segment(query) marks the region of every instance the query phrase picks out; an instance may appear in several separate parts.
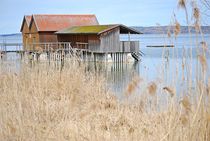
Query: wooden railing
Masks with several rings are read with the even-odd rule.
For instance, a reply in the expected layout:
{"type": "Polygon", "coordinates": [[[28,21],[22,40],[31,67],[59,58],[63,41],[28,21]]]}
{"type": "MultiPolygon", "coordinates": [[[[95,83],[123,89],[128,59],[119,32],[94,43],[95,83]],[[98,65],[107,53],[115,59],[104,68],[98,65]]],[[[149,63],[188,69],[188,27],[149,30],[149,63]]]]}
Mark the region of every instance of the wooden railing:
{"type": "Polygon", "coordinates": [[[31,52],[29,51],[35,52],[33,51],[37,52],[35,51],[47,52],[51,51],[52,52],[63,49],[66,50],[70,50],[72,49],[71,44],[70,42],[47,42],[43,43],[36,43],[27,45],[26,44],[25,51],[31,52]]]}

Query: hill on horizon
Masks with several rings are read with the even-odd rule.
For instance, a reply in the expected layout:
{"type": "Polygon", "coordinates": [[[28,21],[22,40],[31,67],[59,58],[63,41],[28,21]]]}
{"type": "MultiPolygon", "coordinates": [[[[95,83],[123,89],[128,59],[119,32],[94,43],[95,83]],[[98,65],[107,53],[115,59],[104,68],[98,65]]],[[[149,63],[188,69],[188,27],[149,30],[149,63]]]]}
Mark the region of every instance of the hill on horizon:
{"type": "Polygon", "coordinates": [[[13,33],[9,34],[0,34],[0,36],[4,37],[11,36],[20,36],[22,34],[20,33],[13,33]]]}
{"type": "MultiPolygon", "coordinates": [[[[169,30],[172,34],[174,31],[174,26],[150,26],[146,27],[142,26],[130,26],[133,28],[143,33],[144,34],[167,34],[169,30]]],[[[210,26],[201,26],[202,32],[204,34],[210,34],[210,26]]],[[[185,34],[189,33],[188,32],[188,26],[181,26],[180,29],[180,33],[185,34]]],[[[1,37],[16,36],[21,36],[21,33],[13,33],[9,34],[0,34],[1,37]]],[[[195,35],[196,31],[194,27],[190,27],[190,30],[193,35],[194,33],[195,35]]]]}
{"type": "MultiPolygon", "coordinates": [[[[174,28],[176,27],[172,26],[151,26],[147,27],[139,26],[133,26],[131,27],[143,33],[144,34],[167,34],[169,30],[172,34],[174,32],[174,28]]],[[[210,34],[210,26],[201,26],[202,33],[205,34],[210,34]]],[[[189,33],[188,30],[189,27],[187,26],[181,26],[180,29],[180,33],[182,34],[189,33]]],[[[190,27],[190,31],[193,35],[194,33],[195,35],[196,31],[194,27],[190,27]]]]}

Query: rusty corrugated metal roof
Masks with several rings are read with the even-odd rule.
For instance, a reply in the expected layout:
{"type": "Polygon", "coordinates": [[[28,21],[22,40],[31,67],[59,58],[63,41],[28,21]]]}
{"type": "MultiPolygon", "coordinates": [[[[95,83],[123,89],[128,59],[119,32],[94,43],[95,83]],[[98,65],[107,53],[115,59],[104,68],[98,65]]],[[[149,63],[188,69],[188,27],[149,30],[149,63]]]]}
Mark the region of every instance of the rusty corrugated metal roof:
{"type": "Polygon", "coordinates": [[[124,25],[118,24],[114,24],[116,25],[101,25],[85,26],[79,26],[71,27],[61,30],[55,33],[58,34],[101,34],[105,32],[107,32],[114,29],[118,27],[119,29],[120,27],[120,33],[127,33],[136,34],[140,34],[142,33],[136,30],[131,28],[124,25]]]}
{"type": "Polygon", "coordinates": [[[33,15],[32,17],[36,25],[39,32],[46,31],[58,31],[65,28],[75,26],[95,25],[97,25],[99,24],[97,19],[95,15],[33,15]]]}

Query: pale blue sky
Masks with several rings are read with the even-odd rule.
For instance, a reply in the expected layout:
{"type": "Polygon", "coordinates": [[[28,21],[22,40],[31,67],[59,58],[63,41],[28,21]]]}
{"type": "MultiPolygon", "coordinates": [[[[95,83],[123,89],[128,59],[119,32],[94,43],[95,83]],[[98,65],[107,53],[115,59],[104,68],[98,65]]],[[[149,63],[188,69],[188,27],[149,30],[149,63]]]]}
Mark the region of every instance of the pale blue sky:
{"type": "Polygon", "coordinates": [[[185,17],[182,10],[178,10],[177,5],[177,0],[102,0],[43,0],[0,0],[0,20],[1,18],[0,27],[0,34],[15,33],[19,32],[23,16],[23,15],[36,14],[95,14],[98,19],[100,24],[108,24],[119,23],[124,24],[128,26],[154,26],[157,22],[161,25],[168,25],[170,22],[174,11],[177,15],[177,17],[182,24],[186,23],[185,21],[185,17]]]}

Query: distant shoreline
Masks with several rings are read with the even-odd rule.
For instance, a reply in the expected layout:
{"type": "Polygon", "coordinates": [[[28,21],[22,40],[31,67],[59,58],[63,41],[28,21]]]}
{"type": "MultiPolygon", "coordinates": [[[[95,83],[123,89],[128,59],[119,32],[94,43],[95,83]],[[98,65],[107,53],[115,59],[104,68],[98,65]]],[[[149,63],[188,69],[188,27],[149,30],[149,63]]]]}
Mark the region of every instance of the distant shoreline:
{"type": "MultiPolygon", "coordinates": [[[[132,28],[133,28],[144,33],[145,34],[166,34],[170,31],[171,34],[173,34],[174,28],[174,26],[152,26],[146,27],[136,26],[132,26],[132,28]]],[[[204,34],[210,34],[210,26],[201,26],[202,32],[204,34]]],[[[188,26],[181,26],[180,29],[180,33],[183,34],[187,34],[189,33],[188,26]]],[[[195,35],[196,31],[194,27],[190,27],[190,31],[193,35],[194,33],[195,35]]]]}
{"type": "Polygon", "coordinates": [[[10,34],[0,34],[1,38],[2,37],[15,36],[19,36],[23,34],[19,33],[12,33],[10,34]]]}
{"type": "MultiPolygon", "coordinates": [[[[140,26],[130,26],[133,28],[143,33],[144,34],[167,34],[169,30],[173,35],[173,31],[174,27],[172,26],[150,26],[146,27],[140,26]]],[[[210,26],[201,26],[201,27],[203,34],[210,34],[210,26]]],[[[188,26],[181,26],[180,29],[180,34],[188,34],[188,26]]],[[[23,34],[19,33],[11,33],[9,34],[0,34],[1,37],[14,36],[20,36],[23,34]]],[[[197,32],[195,31],[194,27],[189,28],[191,29],[191,33],[194,34],[197,32]]]]}

